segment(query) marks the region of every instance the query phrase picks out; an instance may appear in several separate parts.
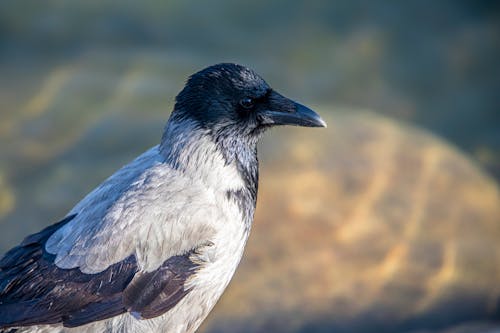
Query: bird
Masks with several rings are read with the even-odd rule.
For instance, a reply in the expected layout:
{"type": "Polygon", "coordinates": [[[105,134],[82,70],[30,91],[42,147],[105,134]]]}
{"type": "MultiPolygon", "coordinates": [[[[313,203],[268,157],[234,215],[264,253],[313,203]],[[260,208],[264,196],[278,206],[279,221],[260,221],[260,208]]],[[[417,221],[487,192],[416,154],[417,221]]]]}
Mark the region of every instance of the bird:
{"type": "Polygon", "coordinates": [[[184,87],[176,97],[174,107],[166,124],[159,145],[154,146],[120,169],[95,188],[71,209],[62,220],[28,236],[0,259],[0,332],[134,332],[192,333],[196,331],[213,307],[230,281],[239,263],[252,226],[258,190],[258,169],[257,142],[266,130],[279,125],[290,125],[310,127],[327,127],[318,113],[276,92],[253,69],[233,63],[221,63],[202,69],[189,77],[184,87]]]}

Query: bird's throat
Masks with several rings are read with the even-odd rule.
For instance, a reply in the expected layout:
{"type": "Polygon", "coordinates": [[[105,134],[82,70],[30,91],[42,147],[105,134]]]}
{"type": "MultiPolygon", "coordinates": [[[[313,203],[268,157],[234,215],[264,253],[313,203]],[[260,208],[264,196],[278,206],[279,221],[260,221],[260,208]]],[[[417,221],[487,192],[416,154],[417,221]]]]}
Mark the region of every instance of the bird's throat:
{"type": "Polygon", "coordinates": [[[167,124],[159,149],[166,161],[175,169],[183,172],[189,177],[197,178],[204,182],[210,188],[222,191],[236,191],[244,189],[250,193],[252,201],[256,200],[258,184],[258,162],[256,146],[256,140],[247,140],[219,131],[215,136],[213,132],[197,126],[196,122],[188,120],[171,120],[167,124]]]}

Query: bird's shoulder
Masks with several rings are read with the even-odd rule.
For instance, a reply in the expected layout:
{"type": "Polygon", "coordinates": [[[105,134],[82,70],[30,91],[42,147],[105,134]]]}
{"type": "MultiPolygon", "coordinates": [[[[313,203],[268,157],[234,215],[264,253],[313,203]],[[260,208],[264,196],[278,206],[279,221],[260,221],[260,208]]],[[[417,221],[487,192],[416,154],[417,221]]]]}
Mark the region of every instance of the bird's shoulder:
{"type": "Polygon", "coordinates": [[[71,210],[70,214],[76,214],[75,218],[54,232],[47,240],[46,247],[48,252],[55,255],[55,262],[59,267],[68,269],[79,267],[83,272],[97,273],[133,254],[137,257],[140,266],[147,270],[152,270],[158,267],[166,258],[183,253],[209,240],[214,231],[213,223],[220,213],[214,194],[201,183],[188,177],[165,162],[159,154],[157,147],[153,147],[128,165],[119,170],[88,195],[71,210]]]}

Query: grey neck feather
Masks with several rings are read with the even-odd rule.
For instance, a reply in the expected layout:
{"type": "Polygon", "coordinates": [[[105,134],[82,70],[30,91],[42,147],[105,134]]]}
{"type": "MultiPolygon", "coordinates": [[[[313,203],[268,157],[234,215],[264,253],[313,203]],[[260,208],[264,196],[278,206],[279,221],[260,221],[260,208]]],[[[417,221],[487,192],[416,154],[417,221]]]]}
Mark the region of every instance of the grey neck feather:
{"type": "Polygon", "coordinates": [[[160,146],[160,152],[168,163],[175,169],[207,179],[213,179],[217,182],[209,185],[226,191],[227,198],[236,202],[242,210],[245,222],[249,228],[252,221],[256,202],[258,186],[258,162],[256,146],[258,138],[248,139],[244,138],[234,132],[230,126],[220,126],[216,129],[209,130],[201,127],[196,121],[188,119],[179,119],[171,118],[166,125],[160,146]],[[218,169],[231,165],[235,165],[240,180],[243,186],[226,189],[230,175],[222,177],[214,177],[218,169]]]}

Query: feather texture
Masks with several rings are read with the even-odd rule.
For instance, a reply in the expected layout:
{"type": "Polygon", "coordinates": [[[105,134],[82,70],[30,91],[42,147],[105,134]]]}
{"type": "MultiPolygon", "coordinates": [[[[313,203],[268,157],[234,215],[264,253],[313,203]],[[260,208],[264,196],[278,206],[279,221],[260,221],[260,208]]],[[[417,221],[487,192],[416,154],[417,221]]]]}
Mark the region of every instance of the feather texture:
{"type": "Polygon", "coordinates": [[[75,218],[72,214],[60,222],[26,238],[21,244],[8,252],[0,262],[0,328],[14,327],[24,325],[55,324],[61,323],[66,327],[74,327],[109,318],[129,311],[136,313],[142,318],[150,318],[159,316],[177,304],[189,291],[185,285],[190,276],[194,274],[199,267],[199,263],[194,263],[190,258],[194,251],[167,259],[158,269],[152,272],[139,272],[135,257],[131,256],[120,262],[112,265],[102,272],[95,274],[83,274],[78,268],[68,269],[59,268],[53,263],[54,256],[47,253],[43,248],[46,241],[54,232],[75,218]]]}

